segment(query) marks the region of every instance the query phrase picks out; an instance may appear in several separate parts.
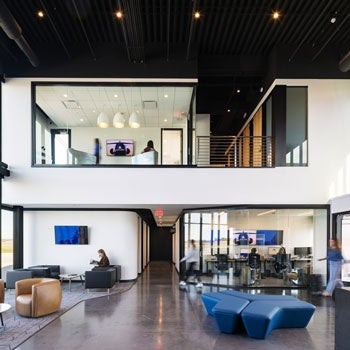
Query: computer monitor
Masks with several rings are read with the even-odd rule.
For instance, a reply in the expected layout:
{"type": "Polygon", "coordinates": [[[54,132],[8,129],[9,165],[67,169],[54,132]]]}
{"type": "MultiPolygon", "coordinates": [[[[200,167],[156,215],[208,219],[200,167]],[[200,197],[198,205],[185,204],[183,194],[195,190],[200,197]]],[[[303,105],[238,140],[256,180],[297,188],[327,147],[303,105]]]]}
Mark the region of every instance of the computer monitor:
{"type": "Polygon", "coordinates": [[[240,251],[240,255],[244,257],[248,257],[248,256],[250,252],[250,248],[241,248],[240,251]]]}
{"type": "Polygon", "coordinates": [[[268,255],[277,255],[279,251],[280,247],[268,247],[268,255]]]}
{"type": "Polygon", "coordinates": [[[312,247],[294,247],[294,255],[296,255],[300,257],[306,257],[312,254],[312,247]]]}

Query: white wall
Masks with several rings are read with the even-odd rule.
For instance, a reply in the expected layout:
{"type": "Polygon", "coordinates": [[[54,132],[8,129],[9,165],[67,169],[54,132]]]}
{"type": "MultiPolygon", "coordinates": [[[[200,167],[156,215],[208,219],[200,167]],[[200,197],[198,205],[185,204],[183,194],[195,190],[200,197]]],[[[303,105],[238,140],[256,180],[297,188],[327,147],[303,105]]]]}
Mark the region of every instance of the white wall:
{"type": "MultiPolygon", "coordinates": [[[[12,176],[4,181],[3,190],[3,202],[22,205],[35,204],[46,204],[49,196],[51,204],[88,203],[97,205],[110,204],[135,204],[139,205],[156,204],[170,204],[217,205],[251,203],[281,203],[300,204],[304,203],[325,204],[330,198],[350,192],[349,160],[350,140],[348,136],[348,129],[350,125],[350,82],[346,80],[336,81],[324,80],[302,81],[292,81],[296,85],[309,85],[309,166],[302,168],[249,169],[145,168],[110,169],[52,168],[31,168],[31,100],[29,79],[9,79],[3,86],[3,160],[10,165],[12,176]],[[122,182],[125,186],[90,186],[102,182],[106,184],[116,184],[118,178],[118,183],[122,182]],[[157,196],[154,196],[154,185],[157,189],[157,196]]],[[[288,81],[277,81],[282,84],[288,81]]]]}
{"type": "Polygon", "coordinates": [[[138,215],[132,212],[100,211],[24,211],[24,267],[41,264],[57,264],[61,265],[61,273],[83,273],[87,270],[91,270],[93,266],[89,264],[91,257],[99,261],[97,252],[100,248],[104,249],[112,265],[121,265],[121,280],[132,280],[137,278],[138,272],[137,248],[138,242],[138,215]],[[89,232],[89,245],[56,245],[54,238],[54,225],[87,225],[89,232]]]}
{"type": "MultiPolygon", "coordinates": [[[[276,80],[274,84],[283,84],[299,86],[308,86],[308,100],[309,104],[308,117],[309,163],[307,167],[287,167],[267,169],[201,168],[51,168],[31,168],[31,79],[8,79],[2,86],[2,160],[10,165],[11,177],[3,179],[2,201],[8,204],[28,206],[78,206],[82,204],[94,207],[113,206],[120,207],[137,206],[146,208],[150,205],[164,206],[173,204],[187,206],[250,204],[325,204],[332,198],[345,195],[350,193],[350,139],[348,132],[350,125],[350,80],[276,80]]],[[[133,250],[137,246],[136,241],[134,246],[123,246],[128,250],[133,250]]],[[[79,81],[93,81],[86,79],[79,79],[79,81]]],[[[112,79],[103,80],[111,82],[116,81],[112,79]]],[[[43,81],[48,79],[36,79],[43,81]]]]}

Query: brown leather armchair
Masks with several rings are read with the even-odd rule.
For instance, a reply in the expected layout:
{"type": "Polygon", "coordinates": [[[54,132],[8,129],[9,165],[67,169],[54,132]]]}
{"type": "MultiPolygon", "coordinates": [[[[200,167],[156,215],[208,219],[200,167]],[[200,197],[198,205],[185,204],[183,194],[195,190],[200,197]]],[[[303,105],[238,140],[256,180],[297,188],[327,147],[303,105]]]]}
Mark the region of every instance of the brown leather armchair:
{"type": "Polygon", "coordinates": [[[0,303],[4,303],[4,282],[1,278],[0,281],[0,303]]]}
{"type": "Polygon", "coordinates": [[[59,310],[62,298],[62,289],[59,280],[48,278],[34,278],[30,279],[20,280],[16,282],[15,304],[16,312],[20,315],[28,317],[38,317],[52,313],[59,310]]]}

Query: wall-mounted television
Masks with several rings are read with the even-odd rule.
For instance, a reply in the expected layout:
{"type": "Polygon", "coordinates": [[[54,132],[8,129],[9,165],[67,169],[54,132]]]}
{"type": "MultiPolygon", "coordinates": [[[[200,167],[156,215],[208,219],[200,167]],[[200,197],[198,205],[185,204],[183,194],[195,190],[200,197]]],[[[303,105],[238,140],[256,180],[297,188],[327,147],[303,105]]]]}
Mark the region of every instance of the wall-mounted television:
{"type": "Polygon", "coordinates": [[[55,238],[55,244],[78,245],[84,244],[88,244],[88,226],[62,226],[56,225],[58,226],[54,226],[55,238]]]}
{"type": "Polygon", "coordinates": [[[233,234],[233,241],[235,245],[255,245],[256,243],[256,230],[243,230],[239,231],[234,231],[233,234]]]}
{"type": "Polygon", "coordinates": [[[283,242],[283,230],[258,230],[256,231],[257,237],[257,245],[281,245],[283,242]]]}
{"type": "Polygon", "coordinates": [[[106,142],[106,155],[109,156],[133,156],[134,154],[134,141],[130,139],[107,139],[106,142]]]}

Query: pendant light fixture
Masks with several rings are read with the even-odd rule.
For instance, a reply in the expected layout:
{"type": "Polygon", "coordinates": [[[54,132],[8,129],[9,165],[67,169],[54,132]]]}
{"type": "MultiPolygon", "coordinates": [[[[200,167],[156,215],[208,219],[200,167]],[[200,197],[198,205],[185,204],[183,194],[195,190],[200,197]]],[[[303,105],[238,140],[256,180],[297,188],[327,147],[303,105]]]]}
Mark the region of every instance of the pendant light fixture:
{"type": "Polygon", "coordinates": [[[117,112],[114,116],[113,121],[113,126],[116,128],[124,128],[125,124],[125,120],[121,112],[117,112]]]}
{"type": "Polygon", "coordinates": [[[103,128],[108,128],[109,126],[109,119],[106,113],[102,112],[101,112],[98,117],[97,119],[97,123],[98,127],[103,128]]]}
{"type": "Polygon", "coordinates": [[[129,119],[129,127],[132,128],[139,128],[140,126],[139,118],[137,113],[134,111],[133,111],[130,116],[129,119]]]}
{"type": "MultiPolygon", "coordinates": [[[[109,126],[109,119],[106,113],[104,112],[103,111],[105,106],[103,106],[102,111],[98,116],[97,121],[97,123],[98,127],[103,128],[108,128],[109,126]]],[[[99,99],[101,102],[101,87],[99,90],[99,99]]]]}

